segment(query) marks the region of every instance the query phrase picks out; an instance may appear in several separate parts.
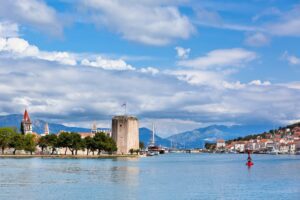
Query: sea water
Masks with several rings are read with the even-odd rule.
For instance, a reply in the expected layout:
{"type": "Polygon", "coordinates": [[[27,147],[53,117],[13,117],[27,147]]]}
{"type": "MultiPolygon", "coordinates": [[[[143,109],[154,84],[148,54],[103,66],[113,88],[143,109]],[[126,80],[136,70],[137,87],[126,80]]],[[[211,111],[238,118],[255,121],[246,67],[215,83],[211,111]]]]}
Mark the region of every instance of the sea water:
{"type": "Polygon", "coordinates": [[[0,159],[0,199],[46,200],[54,199],[58,200],[93,199],[113,199],[117,200],[128,199],[132,200],[149,199],[153,200],[168,199],[172,200],[177,199],[269,199],[300,199],[300,156],[282,155],[253,155],[254,166],[248,169],[245,164],[248,155],[242,154],[167,154],[158,156],[139,158],[99,159],[67,159],[33,158],[12,159],[8,158],[0,159]]]}

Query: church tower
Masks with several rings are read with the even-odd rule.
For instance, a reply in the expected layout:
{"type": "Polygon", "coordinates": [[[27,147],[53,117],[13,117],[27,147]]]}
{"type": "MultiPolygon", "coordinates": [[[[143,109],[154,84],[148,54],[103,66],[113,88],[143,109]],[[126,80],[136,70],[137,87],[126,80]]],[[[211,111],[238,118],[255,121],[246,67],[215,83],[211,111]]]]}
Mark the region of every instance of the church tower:
{"type": "Polygon", "coordinates": [[[92,134],[96,134],[97,132],[97,126],[95,122],[94,122],[92,126],[91,132],[92,134]]]}
{"type": "Polygon", "coordinates": [[[47,121],[44,128],[44,135],[49,135],[49,127],[47,121]]]}
{"type": "Polygon", "coordinates": [[[26,109],[25,110],[22,122],[21,123],[21,130],[22,134],[32,134],[32,124],[28,113],[26,109]]]}

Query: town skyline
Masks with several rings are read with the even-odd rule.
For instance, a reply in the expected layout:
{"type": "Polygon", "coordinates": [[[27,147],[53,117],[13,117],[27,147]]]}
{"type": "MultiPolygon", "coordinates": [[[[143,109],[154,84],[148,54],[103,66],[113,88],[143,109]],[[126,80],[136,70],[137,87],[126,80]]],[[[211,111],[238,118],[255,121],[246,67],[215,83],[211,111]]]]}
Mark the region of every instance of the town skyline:
{"type": "Polygon", "coordinates": [[[215,124],[224,125],[271,124],[274,128],[300,121],[300,84],[299,80],[300,68],[300,48],[298,44],[300,33],[300,4],[290,0],[284,2],[276,1],[247,0],[242,2],[230,1],[201,1],[189,0],[167,1],[104,1],[100,0],[70,1],[29,0],[22,2],[18,1],[2,2],[0,6],[0,106],[0,115],[16,114],[21,113],[27,108],[33,117],[47,121],[71,126],[88,127],[96,120],[99,127],[110,127],[110,120],[112,116],[125,113],[122,105],[126,101],[128,114],[138,116],[142,127],[151,127],[152,122],[156,123],[160,136],[168,136],[168,133],[177,133],[215,124]],[[34,12],[27,13],[29,8],[34,8],[34,12]]]}

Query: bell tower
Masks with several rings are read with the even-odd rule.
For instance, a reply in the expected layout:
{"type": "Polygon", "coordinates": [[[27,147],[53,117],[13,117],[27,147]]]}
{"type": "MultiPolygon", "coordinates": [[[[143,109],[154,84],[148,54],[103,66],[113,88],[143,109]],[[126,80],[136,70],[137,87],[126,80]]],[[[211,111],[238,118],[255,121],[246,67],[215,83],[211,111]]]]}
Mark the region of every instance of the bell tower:
{"type": "Polygon", "coordinates": [[[32,124],[28,113],[26,109],[25,110],[22,122],[21,123],[21,128],[22,134],[26,135],[27,134],[32,134],[32,124]]]}
{"type": "Polygon", "coordinates": [[[45,135],[49,135],[49,127],[47,122],[46,121],[44,129],[44,133],[45,135]]]}

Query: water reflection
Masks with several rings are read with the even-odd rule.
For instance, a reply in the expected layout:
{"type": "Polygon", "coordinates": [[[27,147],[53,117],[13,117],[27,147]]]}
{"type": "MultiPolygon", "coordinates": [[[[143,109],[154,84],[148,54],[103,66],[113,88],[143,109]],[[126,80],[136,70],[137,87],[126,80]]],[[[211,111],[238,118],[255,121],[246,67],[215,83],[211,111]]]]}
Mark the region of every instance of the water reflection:
{"type": "Polygon", "coordinates": [[[127,187],[137,187],[139,184],[139,178],[138,180],[139,174],[139,168],[135,167],[123,166],[114,166],[110,168],[111,172],[110,176],[111,180],[111,182],[123,184],[127,187]]]}

